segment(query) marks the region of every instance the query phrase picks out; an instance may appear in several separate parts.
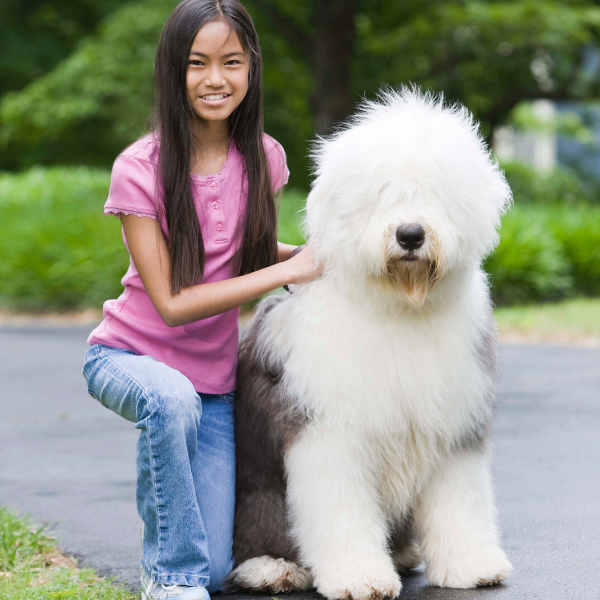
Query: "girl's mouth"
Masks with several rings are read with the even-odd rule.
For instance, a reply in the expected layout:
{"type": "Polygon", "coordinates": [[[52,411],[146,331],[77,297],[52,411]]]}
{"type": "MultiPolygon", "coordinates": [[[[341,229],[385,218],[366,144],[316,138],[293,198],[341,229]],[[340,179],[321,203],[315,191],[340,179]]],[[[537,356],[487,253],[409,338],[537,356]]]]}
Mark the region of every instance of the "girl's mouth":
{"type": "Polygon", "coordinates": [[[231,94],[207,94],[207,95],[199,97],[202,102],[207,105],[213,106],[217,106],[226,103],[231,94]]]}

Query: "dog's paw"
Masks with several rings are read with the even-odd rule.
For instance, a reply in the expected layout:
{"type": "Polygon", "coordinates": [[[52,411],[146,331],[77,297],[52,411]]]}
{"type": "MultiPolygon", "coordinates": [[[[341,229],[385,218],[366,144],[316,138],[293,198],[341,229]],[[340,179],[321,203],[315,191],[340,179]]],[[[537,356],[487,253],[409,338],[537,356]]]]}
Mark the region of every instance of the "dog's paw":
{"type": "Polygon", "coordinates": [[[312,578],[307,570],[292,562],[284,560],[283,558],[275,559],[269,556],[261,556],[247,560],[235,568],[228,576],[225,587],[225,591],[230,592],[241,590],[260,591],[274,593],[297,591],[306,591],[312,588],[312,578]]]}
{"type": "Polygon", "coordinates": [[[396,551],[392,554],[392,559],[396,568],[400,572],[404,572],[418,567],[422,562],[422,557],[418,546],[415,542],[411,542],[400,550],[396,551]]]}
{"type": "Polygon", "coordinates": [[[329,577],[320,577],[316,589],[329,600],[374,600],[393,599],[399,595],[401,588],[400,578],[393,570],[388,573],[387,571],[377,574],[367,573],[360,569],[338,569],[329,577]]]}
{"type": "Polygon", "coordinates": [[[427,577],[432,586],[467,589],[482,586],[490,586],[502,582],[508,578],[513,569],[503,551],[497,546],[466,555],[461,555],[457,552],[455,556],[450,557],[446,564],[427,565],[427,577]]]}

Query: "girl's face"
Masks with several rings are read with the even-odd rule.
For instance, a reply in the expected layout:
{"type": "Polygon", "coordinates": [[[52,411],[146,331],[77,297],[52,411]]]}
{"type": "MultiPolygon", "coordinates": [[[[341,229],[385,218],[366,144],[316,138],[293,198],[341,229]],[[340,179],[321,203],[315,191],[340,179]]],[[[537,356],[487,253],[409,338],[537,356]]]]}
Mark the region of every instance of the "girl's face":
{"type": "Polygon", "coordinates": [[[195,113],[199,118],[208,121],[224,121],[242,101],[248,90],[249,63],[236,32],[223,21],[215,21],[206,24],[198,31],[192,45],[188,62],[186,82],[188,98],[195,113]]]}

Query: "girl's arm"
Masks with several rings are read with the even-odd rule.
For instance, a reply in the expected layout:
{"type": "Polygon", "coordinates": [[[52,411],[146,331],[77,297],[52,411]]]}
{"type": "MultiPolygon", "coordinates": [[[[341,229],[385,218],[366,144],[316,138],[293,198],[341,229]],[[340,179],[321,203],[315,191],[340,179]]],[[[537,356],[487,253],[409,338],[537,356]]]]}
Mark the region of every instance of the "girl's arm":
{"type": "Polygon", "coordinates": [[[195,285],[184,289],[177,295],[172,295],[170,289],[170,262],[168,250],[158,220],[132,215],[121,215],[122,224],[131,256],[145,288],[155,308],[165,323],[171,327],[183,325],[219,314],[253,300],[274,289],[290,283],[306,283],[321,274],[322,270],[317,264],[309,246],[288,261],[282,262],[249,274],[218,282],[195,285]]]}

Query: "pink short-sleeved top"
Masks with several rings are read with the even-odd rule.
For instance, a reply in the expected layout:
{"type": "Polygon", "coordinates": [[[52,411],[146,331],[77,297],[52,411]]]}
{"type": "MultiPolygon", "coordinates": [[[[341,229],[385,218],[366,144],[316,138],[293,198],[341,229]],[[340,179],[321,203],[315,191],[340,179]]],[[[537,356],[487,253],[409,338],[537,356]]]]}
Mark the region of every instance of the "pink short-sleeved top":
{"type": "MultiPolygon", "coordinates": [[[[100,344],[129,350],[140,355],[148,355],[181,372],[191,381],[198,392],[220,394],[235,391],[238,344],[238,323],[239,307],[209,318],[172,328],[167,326],[157,312],[145,290],[142,282],[130,255],[130,265],[121,282],[125,289],[119,298],[106,301],[103,306],[104,320],[90,333],[88,344],[100,344]]],[[[247,175],[245,171],[245,159],[231,139],[227,159],[219,173],[206,176],[192,175],[192,190],[203,237],[206,256],[203,281],[209,283],[234,277],[232,261],[237,247],[242,244],[243,222],[247,199],[247,175]]],[[[155,191],[158,156],[158,144],[154,134],[148,134],[124,150],[114,162],[108,198],[103,209],[105,214],[134,214],[160,220],[163,235],[169,239],[164,211],[159,213],[158,207],[161,200],[155,191]]],[[[284,150],[276,140],[265,134],[264,141],[274,193],[287,183],[289,175],[284,150]]],[[[127,241],[122,230],[123,241],[128,251],[127,241]]]]}

